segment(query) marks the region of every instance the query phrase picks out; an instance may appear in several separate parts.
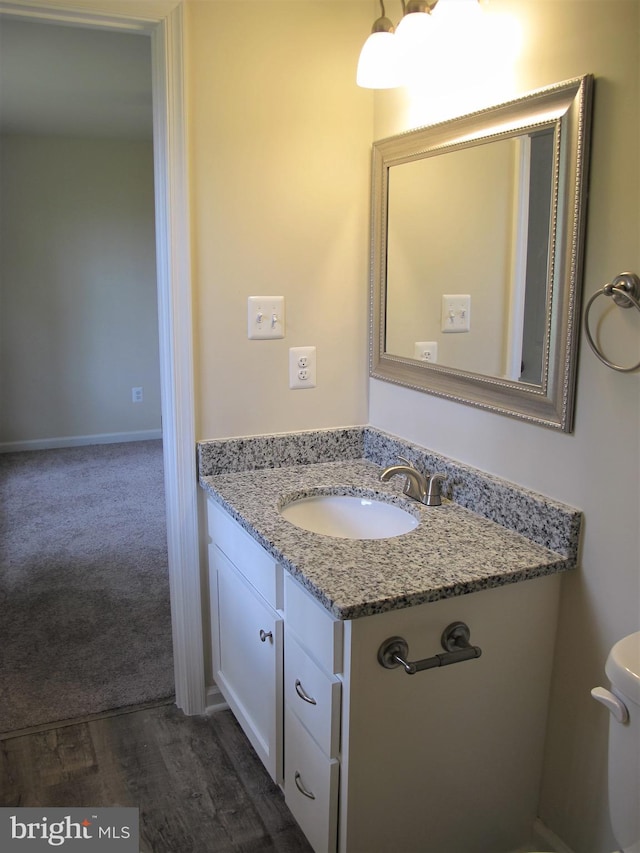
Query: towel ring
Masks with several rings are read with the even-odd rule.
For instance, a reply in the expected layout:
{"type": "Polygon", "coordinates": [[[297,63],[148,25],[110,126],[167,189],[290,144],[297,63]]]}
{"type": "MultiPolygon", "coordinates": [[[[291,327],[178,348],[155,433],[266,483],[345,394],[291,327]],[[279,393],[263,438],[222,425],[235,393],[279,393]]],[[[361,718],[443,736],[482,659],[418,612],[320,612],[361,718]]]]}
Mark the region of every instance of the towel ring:
{"type": "Polygon", "coordinates": [[[610,296],[618,306],[626,309],[633,306],[640,311],[640,279],[636,274],[627,272],[619,275],[611,282],[606,284],[589,299],[585,309],[585,330],[588,342],[595,354],[603,364],[619,372],[631,372],[640,368],[640,362],[630,367],[623,367],[608,360],[597,347],[592,337],[589,327],[589,311],[594,301],[601,295],[610,296]]]}

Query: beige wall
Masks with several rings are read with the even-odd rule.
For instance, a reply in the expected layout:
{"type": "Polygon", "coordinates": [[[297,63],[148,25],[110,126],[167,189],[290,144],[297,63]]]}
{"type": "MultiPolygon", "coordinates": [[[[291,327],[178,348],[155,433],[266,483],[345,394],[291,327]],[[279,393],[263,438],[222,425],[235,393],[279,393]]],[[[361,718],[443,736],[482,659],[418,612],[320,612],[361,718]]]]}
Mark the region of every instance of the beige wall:
{"type": "MultiPolygon", "coordinates": [[[[373,380],[370,384],[370,423],[583,509],[585,518],[581,568],[564,579],[540,816],[576,853],[601,853],[614,847],[607,814],[606,775],[607,712],[590,698],[590,688],[606,681],[603,669],[609,648],[617,639],[640,628],[638,508],[640,475],[640,373],[620,374],[605,367],[593,355],[582,335],[578,374],[575,433],[562,434],[373,380]]],[[[443,117],[443,110],[464,110],[586,73],[594,73],[596,81],[584,289],[585,299],[623,269],[640,270],[640,252],[638,226],[639,162],[637,131],[639,120],[639,44],[640,4],[635,0],[491,0],[491,14],[509,12],[524,25],[523,52],[516,66],[506,67],[494,89],[488,84],[473,94],[476,103],[462,102],[456,92],[448,92],[446,79],[429,82],[443,94],[431,118],[427,101],[411,101],[411,92],[387,92],[376,94],[375,137],[379,137],[443,117]]],[[[640,359],[638,312],[610,311],[604,322],[603,339],[611,358],[631,364],[640,359]]]]}
{"type": "Polygon", "coordinates": [[[58,439],[106,436],[134,437],[135,433],[160,431],[160,393],[154,223],[153,154],[152,143],[54,137],[8,136],[2,137],[0,275],[2,286],[0,385],[0,443],[55,443],[58,439]],[[144,402],[133,405],[130,390],[135,386],[144,388],[144,402]]]}
{"type": "Polygon", "coordinates": [[[194,281],[197,434],[201,438],[313,428],[366,422],[369,165],[374,95],[355,86],[355,68],[361,42],[371,25],[369,4],[339,0],[300,2],[215,2],[188,0],[186,7],[194,281]],[[272,341],[250,341],[247,337],[247,297],[251,295],[284,295],[286,302],[286,338],[272,341]],[[288,348],[296,346],[317,347],[317,388],[292,392],[288,386],[288,348]]]}
{"type": "MultiPolygon", "coordinates": [[[[639,81],[638,0],[490,0],[489,15],[511,14],[524,28],[523,49],[517,64],[501,66],[495,53],[491,73],[476,67],[462,95],[448,88],[446,76],[429,80],[430,87],[375,93],[358,90],[353,82],[358,51],[379,8],[374,2],[215,2],[187,0],[187,41],[198,438],[206,438],[367,422],[582,508],[586,518],[581,569],[565,577],[540,817],[578,853],[600,853],[614,847],[607,814],[606,779],[607,712],[590,698],[589,688],[604,681],[604,662],[610,646],[640,623],[638,515],[640,376],[616,374],[599,363],[582,340],[579,363],[575,433],[566,435],[376,381],[367,381],[368,212],[370,143],[373,139],[441,119],[588,72],[597,77],[584,294],[588,296],[622,269],[640,269],[637,207],[639,176],[637,138],[639,81]],[[246,338],[246,297],[281,293],[287,299],[287,336],[283,341],[255,342],[246,338]],[[314,344],[318,349],[318,388],[312,391],[288,390],[287,348],[314,344]]],[[[603,335],[612,357],[630,362],[638,356],[638,317],[615,310],[604,321],[603,335]]]]}

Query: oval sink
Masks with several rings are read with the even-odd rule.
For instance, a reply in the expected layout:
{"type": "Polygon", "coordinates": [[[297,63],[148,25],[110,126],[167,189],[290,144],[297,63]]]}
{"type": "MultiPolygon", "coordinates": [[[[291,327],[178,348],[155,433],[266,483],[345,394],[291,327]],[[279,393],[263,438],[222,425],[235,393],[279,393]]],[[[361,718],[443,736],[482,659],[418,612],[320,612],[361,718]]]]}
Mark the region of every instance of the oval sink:
{"type": "Polygon", "coordinates": [[[291,501],[279,511],[284,518],[298,527],[309,531],[339,538],[356,539],[378,539],[396,537],[414,529],[420,521],[413,514],[396,505],[368,497],[345,495],[316,495],[291,501]]]}

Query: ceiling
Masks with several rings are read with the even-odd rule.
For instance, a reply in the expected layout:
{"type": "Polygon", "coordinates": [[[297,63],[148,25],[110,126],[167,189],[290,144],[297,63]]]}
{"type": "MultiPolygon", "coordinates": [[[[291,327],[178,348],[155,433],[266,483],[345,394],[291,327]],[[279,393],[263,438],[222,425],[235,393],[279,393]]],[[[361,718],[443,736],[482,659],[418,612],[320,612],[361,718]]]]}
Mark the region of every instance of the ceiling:
{"type": "Polygon", "coordinates": [[[151,47],[149,36],[10,19],[0,15],[0,132],[8,134],[51,135],[129,139],[152,139],[151,47]]]}

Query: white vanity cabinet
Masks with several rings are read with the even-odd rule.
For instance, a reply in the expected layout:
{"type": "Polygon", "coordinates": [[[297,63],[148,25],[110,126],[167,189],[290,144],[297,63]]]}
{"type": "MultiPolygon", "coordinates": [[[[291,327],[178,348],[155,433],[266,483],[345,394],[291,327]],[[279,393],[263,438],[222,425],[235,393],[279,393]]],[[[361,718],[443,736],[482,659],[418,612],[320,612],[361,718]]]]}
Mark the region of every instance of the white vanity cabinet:
{"type": "Polygon", "coordinates": [[[317,853],[510,853],[526,840],[536,818],[558,600],[559,574],[348,620],[337,620],[221,509],[209,501],[214,676],[222,692],[273,778],[282,785],[288,806],[317,853]],[[402,668],[386,669],[378,662],[378,648],[390,637],[402,637],[408,645],[408,658],[413,661],[442,653],[441,634],[448,624],[463,620],[471,630],[470,642],[482,649],[481,657],[408,675],[402,668]],[[273,634],[262,643],[259,630],[273,634]]]}
{"type": "Polygon", "coordinates": [[[332,853],[336,850],[339,791],[339,761],[342,682],[338,674],[342,671],[343,622],[334,618],[288,575],[283,578],[283,569],[220,507],[208,500],[209,562],[213,670],[216,683],[272,778],[283,787],[287,804],[317,853],[332,853]]]}

